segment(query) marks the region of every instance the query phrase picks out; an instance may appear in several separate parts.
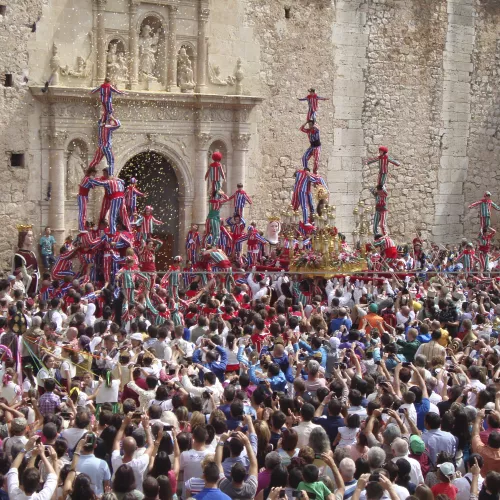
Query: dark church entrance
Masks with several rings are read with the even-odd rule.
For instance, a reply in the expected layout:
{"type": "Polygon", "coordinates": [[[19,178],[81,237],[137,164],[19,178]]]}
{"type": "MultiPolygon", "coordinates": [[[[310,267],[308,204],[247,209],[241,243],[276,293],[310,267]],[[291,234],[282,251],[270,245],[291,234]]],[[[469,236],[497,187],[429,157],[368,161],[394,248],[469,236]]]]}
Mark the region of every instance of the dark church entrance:
{"type": "Polygon", "coordinates": [[[179,235],[179,186],[175,171],[169,160],[162,155],[154,151],[148,151],[139,154],[128,160],[118,176],[128,185],[133,176],[137,181],[136,187],[146,195],[138,198],[138,214],[142,213],[145,206],[149,205],[153,207],[153,214],[155,218],[161,220],[164,224],[155,228],[155,237],[163,241],[163,245],[157,253],[156,266],[158,271],[165,271],[175,255],[179,253],[178,239],[179,235]]]}

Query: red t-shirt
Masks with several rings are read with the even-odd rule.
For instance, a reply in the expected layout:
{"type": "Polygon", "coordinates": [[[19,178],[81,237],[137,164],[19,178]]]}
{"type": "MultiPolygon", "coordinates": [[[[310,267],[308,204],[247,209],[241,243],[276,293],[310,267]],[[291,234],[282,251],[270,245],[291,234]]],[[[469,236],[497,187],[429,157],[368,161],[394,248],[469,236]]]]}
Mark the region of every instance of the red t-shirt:
{"type": "MultiPolygon", "coordinates": [[[[139,396],[136,392],[131,389],[126,385],[125,386],[122,395],[121,401],[123,402],[124,401],[129,398],[134,400],[135,401],[137,406],[139,406],[139,396]]],[[[149,389],[146,383],[145,379],[141,378],[133,380],[136,384],[136,385],[145,390],[149,389]]]]}
{"type": "Polygon", "coordinates": [[[437,484],[431,488],[431,490],[435,497],[440,494],[444,494],[448,496],[451,500],[456,500],[456,497],[458,492],[458,488],[455,486],[449,483],[439,483],[437,484]]]}

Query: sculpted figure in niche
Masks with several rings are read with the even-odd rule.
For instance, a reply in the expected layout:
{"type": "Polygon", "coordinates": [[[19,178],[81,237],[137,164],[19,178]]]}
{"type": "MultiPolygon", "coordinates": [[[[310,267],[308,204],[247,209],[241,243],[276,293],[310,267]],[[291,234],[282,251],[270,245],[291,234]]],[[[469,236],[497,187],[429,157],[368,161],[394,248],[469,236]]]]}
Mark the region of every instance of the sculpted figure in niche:
{"type": "Polygon", "coordinates": [[[281,222],[272,217],[267,225],[265,237],[270,244],[275,245],[279,243],[279,237],[281,229],[281,222]]]}
{"type": "Polygon", "coordinates": [[[195,85],[193,78],[193,74],[192,65],[188,55],[185,48],[181,46],[178,56],[178,67],[179,85],[182,92],[187,92],[192,91],[195,85]]]}
{"type": "Polygon", "coordinates": [[[117,43],[112,43],[109,47],[107,58],[107,75],[110,79],[115,84],[119,76],[120,70],[120,66],[118,58],[117,49],[117,43]]]}
{"type": "Polygon", "coordinates": [[[84,159],[84,155],[79,145],[75,145],[72,151],[69,152],[67,164],[67,176],[66,197],[69,199],[77,196],[79,191],[79,185],[82,177],[82,173],[86,170],[87,166],[84,159]]]}
{"type": "Polygon", "coordinates": [[[126,55],[122,52],[121,51],[118,55],[119,77],[117,77],[121,80],[127,80],[129,75],[128,68],[128,64],[126,55]]]}
{"type": "Polygon", "coordinates": [[[156,66],[156,54],[158,46],[158,34],[152,33],[152,28],[147,24],[143,26],[139,41],[139,56],[140,70],[141,74],[153,79],[156,66]]]}

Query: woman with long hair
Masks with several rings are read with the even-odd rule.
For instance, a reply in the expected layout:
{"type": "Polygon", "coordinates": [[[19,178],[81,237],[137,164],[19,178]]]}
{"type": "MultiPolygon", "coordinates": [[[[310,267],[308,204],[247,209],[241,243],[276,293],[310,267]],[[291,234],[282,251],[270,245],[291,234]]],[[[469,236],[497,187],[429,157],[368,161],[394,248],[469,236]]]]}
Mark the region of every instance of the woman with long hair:
{"type": "Polygon", "coordinates": [[[136,489],[136,483],[135,479],[134,470],[128,464],[123,464],[115,471],[115,475],[112,484],[112,489],[116,496],[118,500],[123,500],[123,497],[128,493],[133,493],[138,500],[142,500],[143,495],[140,491],[136,489]]]}
{"type": "Polygon", "coordinates": [[[23,365],[23,372],[24,378],[23,376],[22,390],[23,398],[27,398],[35,396],[37,393],[37,384],[36,379],[33,373],[33,367],[31,364],[23,365]]]}
{"type": "Polygon", "coordinates": [[[236,343],[236,339],[235,334],[229,333],[226,338],[226,345],[224,349],[227,355],[227,360],[226,373],[230,373],[239,372],[240,368],[240,364],[237,357],[238,353],[238,347],[236,343]]]}
{"type": "Polygon", "coordinates": [[[91,478],[87,474],[81,473],[75,478],[73,483],[73,487],[72,491],[69,496],[73,500],[96,500],[98,498],[93,489],[91,478]]]}
{"type": "Polygon", "coordinates": [[[174,496],[176,489],[172,485],[170,481],[168,476],[164,475],[160,475],[156,478],[159,485],[159,494],[158,496],[159,500],[172,500],[174,496]]]}
{"type": "Polygon", "coordinates": [[[263,421],[256,421],[254,425],[255,430],[257,437],[258,442],[257,449],[257,455],[258,465],[259,469],[265,466],[265,458],[268,453],[272,451],[269,446],[271,436],[271,432],[267,423],[268,422],[261,420],[263,421]]]}
{"type": "Polygon", "coordinates": [[[44,380],[48,378],[56,379],[55,368],[54,369],[55,361],[55,357],[47,353],[42,359],[42,366],[38,372],[37,377],[38,391],[40,396],[45,393],[44,384],[44,380]]]}

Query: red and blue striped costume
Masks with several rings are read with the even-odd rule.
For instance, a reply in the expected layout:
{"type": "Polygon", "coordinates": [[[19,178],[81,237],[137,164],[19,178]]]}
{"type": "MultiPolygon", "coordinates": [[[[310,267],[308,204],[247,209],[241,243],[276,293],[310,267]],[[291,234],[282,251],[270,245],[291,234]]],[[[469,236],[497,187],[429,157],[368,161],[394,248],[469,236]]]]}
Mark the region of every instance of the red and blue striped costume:
{"type": "Polygon", "coordinates": [[[87,213],[88,199],[89,191],[96,185],[93,178],[86,175],[82,180],[79,185],[79,192],[77,196],[77,200],[79,213],[78,219],[79,229],[81,231],[85,230],[86,221],[87,213]]]}
{"type": "Polygon", "coordinates": [[[232,251],[233,243],[233,238],[232,234],[228,231],[227,227],[223,225],[221,225],[220,230],[220,241],[219,245],[223,250],[226,254],[230,255],[232,251]]]}
{"type": "Polygon", "coordinates": [[[205,175],[205,180],[210,180],[211,186],[209,195],[212,197],[221,189],[223,180],[226,180],[225,174],[222,166],[219,159],[222,159],[222,155],[216,151],[212,156],[213,161],[210,165],[205,175]]]}
{"type": "Polygon", "coordinates": [[[78,252],[77,248],[73,249],[60,255],[56,258],[56,261],[52,269],[51,274],[52,280],[63,280],[67,276],[75,277],[75,272],[73,271],[73,267],[72,260],[78,252]]]}
{"type": "Polygon", "coordinates": [[[139,217],[135,223],[136,226],[139,227],[139,232],[141,233],[143,240],[147,239],[153,234],[155,226],[161,225],[164,223],[157,219],[150,213],[146,213],[146,211],[152,212],[152,208],[148,206],[145,210],[145,213],[139,217]]]}
{"type": "Polygon", "coordinates": [[[156,267],[155,263],[156,259],[155,252],[162,246],[163,242],[161,240],[153,239],[154,248],[148,248],[148,246],[144,246],[139,250],[138,255],[140,266],[141,271],[148,274],[150,281],[150,286],[153,287],[156,283],[156,267]]]}
{"type": "Polygon", "coordinates": [[[245,233],[246,226],[246,222],[240,215],[240,221],[238,224],[234,219],[234,217],[230,217],[225,220],[226,224],[230,227],[234,244],[234,248],[233,249],[238,256],[241,252],[242,246],[242,243],[237,240],[245,233]]]}
{"type": "Polygon", "coordinates": [[[186,237],[186,243],[185,247],[188,260],[193,264],[195,264],[197,260],[197,255],[199,250],[201,246],[201,240],[200,235],[198,231],[190,230],[186,237]]]}
{"type": "Polygon", "coordinates": [[[267,241],[266,239],[261,236],[255,227],[249,226],[247,234],[242,236],[238,239],[238,243],[242,243],[243,241],[247,241],[247,250],[248,266],[254,266],[258,262],[260,258],[263,253],[263,249],[267,241]]]}
{"type": "Polygon", "coordinates": [[[114,119],[116,125],[111,125],[105,126],[105,122],[101,118],[98,122],[98,146],[93,158],[89,166],[91,168],[99,164],[103,157],[106,157],[110,177],[112,176],[114,171],[114,157],[112,149],[112,134],[116,129],[120,128],[121,124],[119,120],[114,119]]]}
{"type": "Polygon", "coordinates": [[[310,142],[310,147],[307,149],[302,157],[302,162],[303,168],[307,168],[309,159],[313,156],[314,158],[314,163],[313,172],[317,173],[319,167],[319,163],[321,152],[321,148],[320,133],[319,128],[315,125],[312,126],[312,128],[307,128],[306,129],[304,125],[299,129],[303,132],[307,134],[310,142]]]}
{"type": "Polygon", "coordinates": [[[311,190],[311,184],[320,184],[327,188],[325,181],[319,176],[311,174],[307,169],[296,170],[295,177],[296,177],[292,199],[292,206],[294,210],[298,210],[299,206],[301,207],[304,225],[309,222],[309,211],[312,215],[314,212],[314,208],[311,190]]]}
{"type": "Polygon", "coordinates": [[[120,91],[107,82],[106,82],[91,91],[91,95],[99,91],[100,93],[100,98],[102,106],[103,112],[103,122],[107,121],[113,114],[112,97],[114,93],[122,95],[125,93],[120,91]]]}
{"type": "Polygon", "coordinates": [[[375,209],[373,220],[373,235],[377,234],[381,232],[384,235],[388,234],[386,221],[387,217],[387,200],[388,194],[384,185],[381,189],[376,189],[372,190],[372,193],[375,197],[376,204],[375,209]],[[381,231],[379,231],[379,224],[381,228],[381,231]]]}
{"type": "Polygon", "coordinates": [[[386,182],[388,173],[389,163],[393,164],[395,166],[400,166],[400,162],[392,158],[388,154],[388,148],[382,145],[378,150],[382,153],[377,157],[369,158],[364,161],[365,165],[369,165],[378,162],[379,164],[379,173],[377,183],[377,185],[381,185],[384,186],[386,182]]]}
{"type": "Polygon", "coordinates": [[[298,98],[299,101],[308,101],[308,107],[307,120],[316,120],[316,117],[318,109],[318,105],[320,100],[328,100],[328,98],[321,97],[314,93],[309,93],[306,97],[302,98],[298,98]]]}
{"type": "Polygon", "coordinates": [[[109,223],[109,233],[112,234],[116,233],[116,225],[118,217],[120,217],[123,225],[125,226],[128,232],[131,232],[130,224],[124,202],[124,182],[118,178],[108,178],[102,177],[99,179],[94,179],[95,184],[104,188],[106,193],[103,199],[100,215],[100,221],[104,220],[109,209],[110,212],[109,223]]]}
{"type": "Polygon", "coordinates": [[[251,205],[252,201],[246,192],[242,189],[237,189],[235,193],[228,200],[234,199],[234,211],[235,215],[239,215],[241,217],[243,213],[244,208],[247,202],[251,205]]]}
{"type": "Polygon", "coordinates": [[[183,273],[182,275],[184,284],[184,288],[187,290],[191,284],[195,279],[196,278],[195,269],[192,264],[192,266],[183,268],[183,273]]]}
{"type": "Polygon", "coordinates": [[[145,194],[137,189],[135,180],[133,177],[130,185],[126,187],[124,196],[126,208],[131,222],[133,221],[133,217],[137,210],[137,196],[141,197],[145,194]]]}
{"type": "Polygon", "coordinates": [[[468,208],[470,209],[479,205],[480,211],[480,221],[481,229],[492,232],[494,234],[497,232],[492,228],[490,227],[491,219],[491,207],[498,211],[500,210],[500,206],[499,206],[490,199],[490,195],[488,191],[482,199],[475,202],[469,205],[468,208]]]}

